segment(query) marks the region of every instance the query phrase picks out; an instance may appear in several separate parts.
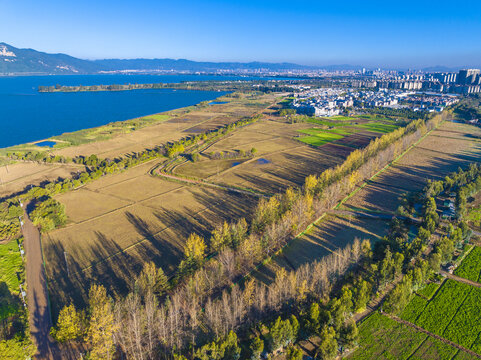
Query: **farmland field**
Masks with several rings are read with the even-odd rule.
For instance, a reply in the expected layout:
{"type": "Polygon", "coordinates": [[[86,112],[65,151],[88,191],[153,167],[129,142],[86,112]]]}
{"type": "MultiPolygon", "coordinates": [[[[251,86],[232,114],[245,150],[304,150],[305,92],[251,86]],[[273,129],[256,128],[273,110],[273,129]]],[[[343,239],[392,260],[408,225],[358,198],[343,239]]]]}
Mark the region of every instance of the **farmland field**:
{"type": "Polygon", "coordinates": [[[418,318],[428,304],[428,300],[427,300],[420,296],[416,295],[411,299],[411,300],[403,311],[401,315],[401,318],[405,320],[410,322],[415,323],[417,318],[418,318]]]}
{"type": "Polygon", "coordinates": [[[283,249],[282,254],[278,255],[269,263],[263,266],[255,272],[255,276],[265,282],[269,282],[274,279],[276,271],[279,267],[283,267],[289,270],[296,269],[303,264],[308,263],[334,253],[343,248],[357,238],[361,240],[365,239],[369,239],[373,242],[387,234],[388,222],[384,220],[352,217],[353,218],[328,215],[316,224],[302,236],[294,240],[287,246],[283,249]]]}
{"type": "MultiPolygon", "coordinates": [[[[285,190],[288,186],[299,186],[303,184],[305,177],[313,173],[319,173],[342,162],[353,150],[366,146],[373,138],[381,136],[383,132],[373,132],[344,123],[335,122],[328,120],[309,118],[307,122],[292,123],[280,121],[272,116],[261,120],[254,124],[239,130],[227,136],[206,149],[201,155],[207,155],[213,153],[229,152],[256,149],[255,158],[236,161],[228,160],[210,160],[205,156],[201,156],[199,161],[194,163],[188,162],[175,168],[175,173],[182,176],[194,176],[203,178],[222,184],[239,186],[269,193],[273,193],[285,190]],[[337,125],[332,129],[325,129],[329,125],[337,125]]],[[[360,121],[355,118],[351,118],[352,121],[360,121]]],[[[377,125],[382,126],[387,124],[380,123],[377,125]]]]}
{"type": "Polygon", "coordinates": [[[304,123],[291,124],[267,119],[263,119],[256,123],[238,130],[215,143],[201,154],[208,154],[212,152],[227,152],[256,149],[255,157],[250,159],[228,160],[210,160],[203,156],[200,161],[194,163],[189,162],[177,167],[174,172],[181,176],[196,176],[218,183],[243,187],[271,193],[282,191],[290,186],[300,186],[308,175],[322,171],[327,168],[339,164],[352,149],[341,154],[333,152],[326,152],[322,148],[316,149],[294,139],[297,130],[311,127],[312,125],[304,123]]]}
{"type": "Polygon", "coordinates": [[[360,347],[347,357],[349,359],[394,359],[445,360],[449,360],[455,355],[458,350],[438,340],[398,322],[394,321],[378,312],[375,312],[363,321],[359,327],[360,339],[360,347]]]}
{"type": "Polygon", "coordinates": [[[455,172],[459,167],[466,168],[472,161],[478,161],[481,153],[481,142],[474,138],[470,137],[471,133],[481,133],[478,128],[448,121],[444,123],[397,161],[387,170],[380,174],[343,205],[348,209],[365,209],[390,213],[395,212],[404,194],[415,191],[421,191],[428,179],[437,180],[442,179],[451,172],[455,172]]]}
{"type": "Polygon", "coordinates": [[[471,251],[463,260],[460,266],[454,270],[454,274],[461,277],[477,282],[481,282],[481,247],[475,246],[471,251]]]}
{"type": "Polygon", "coordinates": [[[107,284],[113,293],[125,291],[130,285],[130,281],[141,269],[143,263],[152,260],[168,274],[172,274],[182,257],[184,242],[192,231],[207,236],[216,224],[226,221],[247,217],[257,201],[256,197],[207,188],[186,186],[156,178],[148,174],[148,170],[155,164],[155,160],[121,173],[103,177],[79,189],[58,195],[57,199],[66,206],[68,222],[65,227],[52,231],[43,237],[44,254],[51,293],[55,294],[52,302],[55,307],[63,305],[71,297],[81,302],[89,283],[95,281],[107,284]],[[71,276],[67,278],[67,262],[71,276]]]}
{"type": "Polygon", "coordinates": [[[464,347],[479,352],[480,348],[476,341],[481,334],[481,289],[459,282],[448,279],[444,282],[431,300],[426,300],[416,294],[401,314],[403,319],[413,323],[429,331],[464,347]]]}
{"type": "Polygon", "coordinates": [[[457,282],[451,280],[447,280],[442,287],[436,296],[431,300],[415,323],[427,330],[442,336],[444,331],[449,324],[466,297],[471,288],[469,285],[457,282]]]}
{"type": "MultiPolygon", "coordinates": [[[[356,236],[360,239],[369,238],[372,242],[386,234],[389,224],[390,217],[396,210],[401,203],[402,196],[410,192],[422,190],[429,178],[443,178],[460,167],[467,167],[471,161],[478,161],[481,153],[481,143],[467,136],[472,132],[481,132],[478,128],[451,122],[445,122],[438,128],[442,130],[435,130],[412,148],[392,166],[377,176],[345,202],[341,209],[351,210],[354,214],[360,210],[367,210],[384,215],[386,219],[370,219],[353,216],[352,218],[327,216],[309,232],[303,236],[295,239],[277,256],[268,264],[259,268],[256,273],[256,277],[266,282],[271,282],[277,267],[296,268],[301,264],[318,259],[353,241],[356,236]],[[445,137],[452,132],[458,136],[444,141],[464,144],[463,148],[457,152],[449,153],[444,151],[450,151],[454,148],[449,144],[444,147],[442,142],[433,142],[439,146],[438,151],[426,150],[424,144],[433,144],[431,138],[439,136],[439,131],[445,137]]],[[[331,143],[319,148],[322,149],[335,143],[331,143]]]]}
{"type": "Polygon", "coordinates": [[[32,162],[17,162],[17,163],[6,165],[0,167],[0,197],[7,196],[13,193],[22,191],[28,186],[33,185],[37,185],[45,181],[50,181],[55,180],[58,178],[69,178],[78,171],[82,171],[86,168],[83,166],[71,164],[43,164],[32,162]]]}

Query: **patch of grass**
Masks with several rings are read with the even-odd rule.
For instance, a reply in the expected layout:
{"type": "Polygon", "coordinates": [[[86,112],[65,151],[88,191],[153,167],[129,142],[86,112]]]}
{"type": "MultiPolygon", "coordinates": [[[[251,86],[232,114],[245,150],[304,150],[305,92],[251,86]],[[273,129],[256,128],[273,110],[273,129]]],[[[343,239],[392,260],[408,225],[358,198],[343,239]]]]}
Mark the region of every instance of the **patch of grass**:
{"type": "Polygon", "coordinates": [[[461,264],[454,272],[455,275],[477,282],[481,281],[481,247],[474,247],[470,253],[465,257],[461,264]]]}
{"type": "Polygon", "coordinates": [[[313,129],[298,130],[302,133],[310,136],[300,137],[299,140],[307,144],[315,146],[320,146],[333,141],[341,139],[345,136],[343,135],[332,132],[328,132],[320,129],[312,128],[313,129]]]}
{"type": "Polygon", "coordinates": [[[354,121],[357,119],[349,116],[345,116],[339,115],[337,116],[330,117],[331,120],[342,121],[354,121]]]}
{"type": "Polygon", "coordinates": [[[383,134],[391,132],[398,128],[399,126],[392,124],[378,123],[380,122],[373,123],[369,122],[371,123],[356,125],[360,128],[370,131],[374,132],[383,133],[383,134]]]}

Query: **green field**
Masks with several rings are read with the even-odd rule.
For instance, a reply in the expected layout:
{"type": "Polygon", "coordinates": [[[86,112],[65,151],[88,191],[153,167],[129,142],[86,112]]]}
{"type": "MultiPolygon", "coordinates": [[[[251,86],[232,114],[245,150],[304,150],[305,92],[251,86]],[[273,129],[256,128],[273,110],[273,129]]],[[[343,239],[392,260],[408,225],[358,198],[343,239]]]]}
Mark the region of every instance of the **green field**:
{"type": "Polygon", "coordinates": [[[357,125],[358,128],[364,129],[372,132],[383,133],[383,134],[391,132],[398,128],[399,126],[393,124],[389,124],[377,122],[373,122],[375,123],[370,123],[357,125]]]}
{"type": "Polygon", "coordinates": [[[413,323],[431,332],[479,353],[481,348],[477,340],[481,334],[481,289],[462,283],[447,279],[436,293],[434,287],[428,291],[436,295],[429,301],[416,294],[404,310],[401,315],[403,319],[413,323]]]}
{"type": "MultiPolygon", "coordinates": [[[[471,287],[471,288],[465,300],[444,332],[443,336],[448,339],[461,345],[467,348],[472,348],[474,343],[481,333],[481,289],[471,287]]],[[[479,352],[479,348],[475,350],[479,352]]]]}
{"type": "Polygon", "coordinates": [[[408,326],[397,322],[377,312],[375,312],[362,322],[359,327],[360,337],[359,341],[360,345],[358,349],[348,356],[349,359],[387,359],[392,360],[413,359],[428,360],[426,359],[447,360],[451,360],[458,350],[421,332],[415,330],[408,326]]]}
{"type": "Polygon", "coordinates": [[[481,278],[481,247],[474,247],[472,251],[467,255],[460,265],[454,272],[455,275],[477,282],[480,282],[481,278]]]}
{"type": "Polygon", "coordinates": [[[445,329],[456,314],[457,310],[462,304],[468,293],[471,289],[469,285],[457,282],[451,280],[447,280],[434,298],[431,300],[415,323],[427,330],[439,335],[442,336],[445,329]]]}
{"type": "Polygon", "coordinates": [[[312,128],[314,129],[299,130],[299,132],[310,136],[305,136],[300,138],[300,141],[310,145],[316,146],[320,146],[333,141],[341,139],[345,136],[334,132],[330,132],[319,129],[312,128]]]}
{"type": "Polygon", "coordinates": [[[410,322],[415,323],[417,318],[419,317],[427,305],[428,301],[420,296],[416,295],[415,295],[409,303],[404,310],[401,315],[401,318],[405,320],[410,322]]]}
{"type": "Polygon", "coordinates": [[[316,146],[320,146],[333,141],[341,139],[345,136],[351,135],[361,131],[367,131],[382,134],[391,132],[399,127],[394,121],[385,118],[381,118],[374,116],[367,115],[359,117],[337,116],[329,118],[324,118],[306,117],[306,122],[321,126],[321,128],[314,128],[297,131],[308,136],[299,138],[301,141],[310,145],[316,146]]]}

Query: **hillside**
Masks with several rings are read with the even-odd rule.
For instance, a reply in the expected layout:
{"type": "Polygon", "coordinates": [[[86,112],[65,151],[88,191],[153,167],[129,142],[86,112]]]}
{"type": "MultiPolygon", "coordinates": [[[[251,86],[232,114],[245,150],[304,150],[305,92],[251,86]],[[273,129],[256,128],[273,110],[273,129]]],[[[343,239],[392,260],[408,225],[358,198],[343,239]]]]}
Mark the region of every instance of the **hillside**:
{"type": "Polygon", "coordinates": [[[120,59],[86,60],[80,59],[64,54],[50,54],[30,49],[19,49],[5,43],[0,43],[0,74],[27,74],[31,73],[42,74],[93,74],[101,72],[130,71],[181,71],[204,72],[214,72],[220,70],[253,70],[260,69],[272,71],[288,70],[315,69],[313,67],[289,63],[275,63],[253,62],[246,63],[236,62],[199,62],[183,59],[120,59]]]}

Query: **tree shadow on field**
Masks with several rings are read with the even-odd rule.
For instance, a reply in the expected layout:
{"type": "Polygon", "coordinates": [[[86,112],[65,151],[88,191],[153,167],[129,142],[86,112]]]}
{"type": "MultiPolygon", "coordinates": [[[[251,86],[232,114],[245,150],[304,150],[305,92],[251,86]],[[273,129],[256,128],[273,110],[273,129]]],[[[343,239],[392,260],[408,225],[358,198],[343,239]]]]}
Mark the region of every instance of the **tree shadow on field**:
{"type": "MultiPolygon", "coordinates": [[[[431,158],[427,158],[424,164],[421,159],[420,165],[413,165],[405,163],[399,164],[394,167],[395,171],[388,170],[374,180],[369,186],[364,189],[364,199],[363,206],[368,209],[372,210],[393,211],[399,206],[403,194],[413,192],[417,192],[422,190],[429,180],[442,180],[451,173],[457,172],[459,168],[467,169],[471,163],[480,161],[481,157],[474,153],[463,152],[459,154],[448,155],[444,157],[439,156],[431,158]]],[[[475,149],[481,154],[481,145],[475,149]]]]}
{"type": "MultiPolygon", "coordinates": [[[[109,294],[113,296],[127,292],[131,286],[130,282],[139,271],[138,261],[127,253],[122,253],[118,244],[101,232],[96,231],[95,235],[98,239],[89,249],[89,258],[98,260],[91,263],[89,268],[82,268],[78,261],[81,257],[79,253],[70,250],[65,258],[65,250],[63,244],[59,241],[50,241],[44,251],[50,255],[46,265],[50,274],[49,283],[49,292],[54,320],[62,307],[71,303],[80,308],[85,308],[88,300],[88,292],[92,284],[100,284],[105,286],[109,294]]],[[[82,259],[87,255],[82,254],[82,259]]]]}

